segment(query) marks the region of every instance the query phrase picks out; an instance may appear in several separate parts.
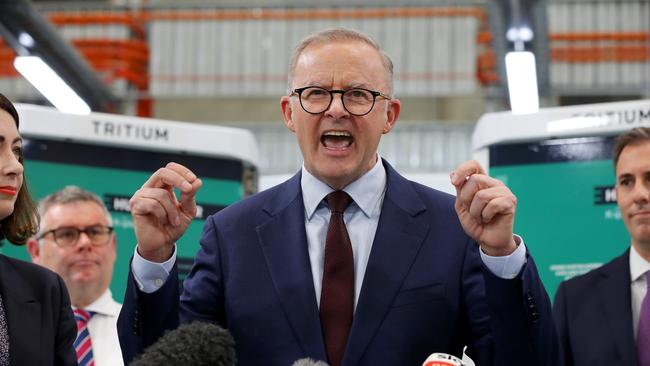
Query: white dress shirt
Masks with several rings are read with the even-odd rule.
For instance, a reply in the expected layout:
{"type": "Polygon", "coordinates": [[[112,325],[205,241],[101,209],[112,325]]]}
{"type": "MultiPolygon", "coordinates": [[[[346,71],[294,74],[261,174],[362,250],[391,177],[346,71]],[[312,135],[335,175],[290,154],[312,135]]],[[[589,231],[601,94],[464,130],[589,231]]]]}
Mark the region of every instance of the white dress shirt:
{"type": "Polygon", "coordinates": [[[638,321],[639,323],[641,305],[647,291],[647,286],[645,273],[650,270],[650,262],[646,261],[636,250],[633,245],[632,247],[631,245],[629,258],[631,281],[631,299],[634,336],[636,340],[638,329],[638,321]]]}
{"type": "MultiPolygon", "coordinates": [[[[117,331],[117,319],[122,305],[114,300],[112,296],[111,292],[108,288],[95,302],[84,308],[84,310],[95,312],[88,323],[87,327],[90,335],[92,344],[93,358],[96,366],[123,366],[123,361],[117,331]]],[[[77,309],[73,305],[72,309],[77,309]]]]}
{"type": "MultiPolygon", "coordinates": [[[[358,179],[342,189],[355,200],[345,211],[344,218],[352,246],[354,261],[355,285],[355,308],[357,302],[377,227],[386,188],[387,175],[379,156],[373,168],[358,179]]],[[[317,303],[320,303],[321,284],[324,266],[324,253],[325,241],[330,215],[329,209],[323,200],[333,189],[309,173],[303,165],[301,176],[301,186],[305,211],[305,223],[310,261],[317,303]]],[[[176,256],[176,248],[170,259],[163,263],[155,263],[146,260],[139,255],[136,248],[132,264],[132,270],[136,281],[141,291],[151,293],[162,286],[173,266],[176,256]]],[[[525,246],[521,238],[516,237],[520,244],[516,250],[508,256],[498,257],[491,257],[481,251],[482,260],[495,275],[508,279],[516,277],[525,263],[525,246]]]]}

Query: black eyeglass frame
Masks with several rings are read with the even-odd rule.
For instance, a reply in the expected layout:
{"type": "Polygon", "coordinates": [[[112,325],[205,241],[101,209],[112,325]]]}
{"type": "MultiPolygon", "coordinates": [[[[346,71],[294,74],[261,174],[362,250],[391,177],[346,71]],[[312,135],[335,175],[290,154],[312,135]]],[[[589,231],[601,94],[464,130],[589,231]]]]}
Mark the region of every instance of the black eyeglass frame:
{"type": "Polygon", "coordinates": [[[307,86],[305,87],[297,88],[292,91],[291,95],[297,94],[299,99],[300,104],[304,111],[310,114],[316,115],[324,112],[329,109],[334,98],[334,94],[341,94],[341,102],[345,110],[352,115],[360,117],[369,114],[372,110],[376,102],[376,97],[382,97],[388,100],[392,99],[391,97],[381,92],[368,89],[364,88],[353,88],[346,90],[335,89],[331,90],[322,87],[316,86],[307,86]],[[362,90],[370,93],[373,97],[372,104],[367,112],[360,114],[354,113],[349,110],[346,105],[343,97],[345,93],[355,90],[362,90]],[[323,90],[330,94],[330,100],[326,107],[322,111],[318,112],[311,112],[307,110],[303,104],[303,101],[301,95],[304,90],[315,88],[323,90]]]}
{"type": "Polygon", "coordinates": [[[93,225],[81,229],[74,227],[68,226],[64,226],[49,230],[37,236],[36,239],[39,240],[43,239],[46,235],[52,234],[54,242],[61,247],[71,247],[76,245],[82,232],[90,238],[89,231],[92,229],[102,228],[107,230],[108,237],[106,241],[101,243],[96,243],[90,240],[91,245],[96,246],[103,246],[107,244],[110,240],[110,236],[114,231],[114,227],[110,226],[98,225],[93,225]],[[77,233],[76,238],[71,244],[67,245],[63,245],[58,242],[56,232],[62,229],[74,229],[77,233]]]}

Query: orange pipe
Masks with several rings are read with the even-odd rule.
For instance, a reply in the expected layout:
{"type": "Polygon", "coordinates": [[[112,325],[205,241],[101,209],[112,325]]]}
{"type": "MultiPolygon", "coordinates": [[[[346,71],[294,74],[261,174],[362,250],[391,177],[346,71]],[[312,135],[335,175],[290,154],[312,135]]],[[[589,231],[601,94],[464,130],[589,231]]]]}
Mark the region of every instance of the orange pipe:
{"type": "Polygon", "coordinates": [[[105,12],[95,11],[93,12],[76,13],[60,12],[53,12],[48,14],[49,19],[55,24],[60,26],[69,25],[96,25],[121,24],[129,27],[136,36],[141,39],[145,39],[146,34],[141,17],[137,16],[132,13],[116,12],[105,12]]]}
{"type": "Polygon", "coordinates": [[[143,10],[136,12],[114,12],[90,11],[82,13],[53,12],[48,15],[53,23],[58,25],[101,24],[123,24],[129,26],[138,34],[145,34],[142,26],[144,22],[157,20],[180,21],[205,20],[303,20],[326,19],[356,19],[403,18],[446,17],[473,17],[483,21],[487,19],[485,11],[479,7],[398,7],[383,8],[311,9],[248,9],[160,10],[143,10]]]}
{"type": "Polygon", "coordinates": [[[646,62],[650,60],[649,51],[649,46],[613,46],[611,47],[559,47],[551,49],[551,57],[554,62],[583,63],[621,62],[646,62]]]}
{"type": "Polygon", "coordinates": [[[488,44],[492,42],[493,38],[491,32],[484,30],[483,31],[479,31],[476,38],[478,44],[488,44]]]}
{"type": "Polygon", "coordinates": [[[549,41],[556,41],[579,42],[582,41],[634,41],[645,42],[650,40],[650,33],[646,32],[578,32],[574,33],[553,33],[549,34],[549,41]]]}
{"type": "Polygon", "coordinates": [[[148,55],[142,55],[137,52],[133,52],[129,50],[117,48],[84,47],[79,49],[86,59],[111,59],[120,60],[137,65],[142,65],[146,68],[149,61],[148,55]]]}
{"type": "Polygon", "coordinates": [[[357,19],[398,18],[451,17],[474,17],[482,21],[487,18],[485,11],[478,7],[398,7],[394,8],[373,8],[351,9],[228,9],[206,10],[152,10],[140,12],[145,21],[163,20],[176,21],[217,20],[221,21],[234,20],[292,20],[357,19]]]}
{"type": "Polygon", "coordinates": [[[150,51],[148,45],[145,41],[138,40],[134,40],[130,39],[128,40],[104,38],[94,38],[90,39],[78,39],[72,40],[73,44],[78,47],[119,47],[128,49],[146,54],[150,51]]]}
{"type": "Polygon", "coordinates": [[[4,65],[3,64],[5,63],[0,62],[0,76],[3,77],[14,77],[19,76],[19,74],[15,69],[11,63],[4,65]]]}

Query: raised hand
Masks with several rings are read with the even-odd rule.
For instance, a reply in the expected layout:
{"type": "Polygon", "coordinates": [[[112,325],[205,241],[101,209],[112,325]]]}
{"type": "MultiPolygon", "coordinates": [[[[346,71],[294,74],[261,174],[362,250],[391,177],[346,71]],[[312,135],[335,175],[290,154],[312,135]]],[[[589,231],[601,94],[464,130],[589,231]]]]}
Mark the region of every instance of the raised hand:
{"type": "Polygon", "coordinates": [[[143,258],[155,262],[162,262],[169,259],[173,251],[173,245],[184,233],[196,214],[196,205],[195,196],[202,183],[192,171],[182,165],[172,162],[155,172],[133,196],[130,201],[131,212],[133,220],[135,233],[138,243],[138,251],[143,258]],[[174,192],[174,187],[180,191],[180,200],[178,200],[174,192]]]}
{"type": "Polygon", "coordinates": [[[463,228],[468,235],[478,242],[485,253],[492,256],[501,256],[510,254],[515,250],[517,245],[513,236],[514,218],[517,204],[517,200],[513,193],[500,181],[488,176],[478,162],[471,160],[458,166],[451,174],[451,182],[456,188],[456,193],[455,209],[463,228]]]}

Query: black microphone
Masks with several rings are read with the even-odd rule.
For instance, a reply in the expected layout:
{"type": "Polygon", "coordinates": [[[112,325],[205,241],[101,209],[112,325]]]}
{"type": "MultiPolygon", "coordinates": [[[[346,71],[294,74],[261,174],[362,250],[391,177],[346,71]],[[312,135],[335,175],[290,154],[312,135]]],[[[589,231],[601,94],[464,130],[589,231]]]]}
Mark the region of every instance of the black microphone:
{"type": "Polygon", "coordinates": [[[172,366],[184,366],[188,365],[199,366],[235,366],[236,360],[234,339],[228,331],[215,324],[197,321],[189,324],[180,325],[177,329],[167,332],[153,344],[146,349],[143,354],[130,363],[130,366],[157,366],[161,365],[172,366]]]}
{"type": "Polygon", "coordinates": [[[326,362],[320,361],[315,360],[310,358],[303,358],[296,361],[291,365],[294,366],[329,366],[326,362]]]}

